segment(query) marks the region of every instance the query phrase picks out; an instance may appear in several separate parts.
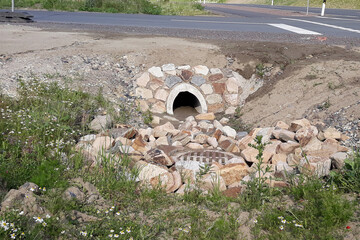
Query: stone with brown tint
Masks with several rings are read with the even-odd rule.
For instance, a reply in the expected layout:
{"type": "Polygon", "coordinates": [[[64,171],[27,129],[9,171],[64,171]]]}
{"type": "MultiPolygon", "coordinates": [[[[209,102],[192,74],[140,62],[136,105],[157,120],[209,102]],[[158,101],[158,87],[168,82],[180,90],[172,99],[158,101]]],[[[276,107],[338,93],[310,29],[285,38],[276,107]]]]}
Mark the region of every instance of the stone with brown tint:
{"type": "Polygon", "coordinates": [[[276,151],[279,144],[281,144],[281,142],[276,140],[275,140],[268,142],[271,144],[266,145],[263,152],[263,160],[265,163],[269,161],[272,157],[272,156],[276,154],[276,151]]]}
{"type": "Polygon", "coordinates": [[[312,126],[308,127],[304,127],[300,129],[297,131],[295,136],[296,138],[299,142],[301,146],[304,146],[308,144],[312,138],[316,138],[317,134],[318,136],[318,131],[316,127],[312,126]]]}
{"type": "Polygon", "coordinates": [[[225,83],[213,83],[212,85],[215,93],[219,94],[223,94],[225,91],[225,87],[226,89],[225,83]]]}
{"type": "Polygon", "coordinates": [[[305,152],[309,151],[320,150],[322,147],[322,143],[317,137],[313,137],[303,148],[304,153],[305,152]]]}
{"type": "Polygon", "coordinates": [[[196,149],[194,150],[203,149],[204,148],[202,144],[190,142],[191,143],[189,143],[185,146],[191,149],[196,149]]]}
{"type": "Polygon", "coordinates": [[[215,116],[213,112],[208,112],[210,113],[202,113],[195,116],[195,119],[198,120],[214,120],[215,118],[215,116]]]}
{"type": "Polygon", "coordinates": [[[235,143],[229,140],[223,140],[225,141],[221,141],[219,144],[219,147],[225,151],[227,152],[231,152],[235,145],[235,143]]]}
{"type": "Polygon", "coordinates": [[[142,136],[139,134],[135,139],[132,145],[131,145],[134,150],[135,148],[135,150],[140,152],[143,153],[147,152],[149,150],[149,146],[148,148],[147,145],[143,140],[142,136]]]}
{"type": "Polygon", "coordinates": [[[130,139],[135,138],[138,133],[138,131],[136,129],[132,128],[128,130],[123,134],[124,139],[125,138],[130,139]]]}
{"type": "Polygon", "coordinates": [[[96,138],[92,145],[92,152],[96,155],[103,153],[101,152],[105,153],[106,150],[113,146],[114,140],[113,138],[106,136],[101,136],[96,138]]]}
{"type": "Polygon", "coordinates": [[[140,181],[149,180],[152,178],[153,178],[160,175],[161,174],[168,172],[168,170],[164,167],[159,166],[142,161],[138,161],[137,163],[136,161],[135,167],[140,170],[139,171],[138,177],[140,181]]]}
{"type": "Polygon", "coordinates": [[[218,129],[214,132],[213,136],[218,142],[223,133],[221,130],[218,129]]]}
{"type": "Polygon", "coordinates": [[[235,164],[237,163],[233,164],[228,164],[222,167],[217,173],[224,179],[226,186],[228,186],[236,182],[237,182],[241,181],[243,177],[249,174],[249,168],[245,163],[235,164]]]}
{"type": "Polygon", "coordinates": [[[224,103],[217,103],[219,104],[214,104],[208,105],[208,111],[210,112],[219,113],[224,111],[224,107],[225,107],[224,103]]]}
{"type": "Polygon", "coordinates": [[[349,149],[347,147],[343,146],[342,146],[334,139],[326,139],[322,144],[321,149],[330,151],[334,153],[337,152],[348,152],[349,149]]]}
{"type": "Polygon", "coordinates": [[[314,156],[308,155],[300,161],[300,167],[299,169],[301,173],[314,176],[314,175],[318,177],[328,176],[330,172],[331,162],[331,161],[328,157],[314,156]]]}
{"type": "Polygon", "coordinates": [[[169,187],[169,192],[174,192],[182,185],[182,181],[180,173],[177,171],[173,171],[171,174],[173,175],[174,183],[174,184],[170,189],[169,187]]]}
{"type": "Polygon", "coordinates": [[[215,189],[219,189],[217,190],[222,191],[226,190],[226,185],[224,180],[221,176],[217,174],[212,173],[204,176],[204,177],[199,183],[200,188],[207,191],[211,191],[215,189]]]}
{"type": "Polygon", "coordinates": [[[287,141],[289,142],[279,144],[277,148],[277,151],[275,152],[279,153],[288,154],[293,153],[295,149],[300,147],[300,144],[296,142],[291,141],[287,141]]]}
{"type": "Polygon", "coordinates": [[[160,114],[166,112],[166,107],[164,102],[160,101],[159,101],[154,104],[152,106],[150,111],[153,113],[158,113],[160,114]]]}
{"type": "Polygon", "coordinates": [[[138,78],[136,82],[138,86],[142,87],[146,87],[148,82],[150,81],[150,77],[148,72],[143,73],[139,78],[138,78]]]}
{"type": "Polygon", "coordinates": [[[150,89],[154,91],[160,87],[164,85],[164,81],[158,79],[154,79],[150,81],[149,85],[150,89]]]}
{"type": "Polygon", "coordinates": [[[215,73],[217,74],[213,74],[208,77],[209,81],[216,81],[220,80],[224,77],[222,73],[215,73]]]}
{"type": "Polygon", "coordinates": [[[169,93],[167,90],[163,89],[158,89],[160,90],[157,90],[154,97],[159,100],[166,101],[167,97],[168,97],[169,93]]]}
{"type": "Polygon", "coordinates": [[[240,193],[241,195],[242,187],[238,186],[240,187],[233,187],[229,188],[221,193],[223,194],[223,195],[230,198],[237,198],[240,193]]]}
{"type": "Polygon", "coordinates": [[[205,144],[207,142],[207,138],[210,137],[206,134],[200,134],[196,135],[196,136],[194,140],[195,142],[201,144],[205,144]]]}
{"type": "Polygon", "coordinates": [[[148,162],[152,162],[160,164],[166,166],[171,166],[174,164],[174,160],[163,151],[157,148],[149,150],[146,154],[145,152],[145,158],[148,162]]]}
{"type": "Polygon", "coordinates": [[[282,121],[278,121],[275,126],[277,128],[279,128],[287,130],[289,129],[289,125],[282,121]]]}
{"type": "Polygon", "coordinates": [[[168,138],[165,136],[161,137],[158,138],[158,140],[157,138],[155,142],[156,146],[165,145],[169,145],[168,138]]]}
{"type": "Polygon", "coordinates": [[[238,94],[225,94],[224,97],[225,101],[231,105],[236,106],[234,105],[238,105],[238,94]]]}
{"type": "Polygon", "coordinates": [[[301,120],[296,120],[292,122],[291,123],[289,129],[289,131],[291,131],[295,132],[301,128],[304,127],[310,127],[311,125],[309,120],[305,119],[299,119],[301,120]]]}
{"type": "Polygon", "coordinates": [[[193,73],[192,71],[188,70],[182,70],[180,75],[183,80],[187,81],[192,77],[193,73]]]}
{"type": "Polygon", "coordinates": [[[248,135],[244,137],[245,138],[240,139],[239,143],[238,147],[239,145],[240,150],[245,150],[247,148],[251,148],[249,147],[249,143],[251,144],[255,144],[255,142],[252,136],[248,135]]]}

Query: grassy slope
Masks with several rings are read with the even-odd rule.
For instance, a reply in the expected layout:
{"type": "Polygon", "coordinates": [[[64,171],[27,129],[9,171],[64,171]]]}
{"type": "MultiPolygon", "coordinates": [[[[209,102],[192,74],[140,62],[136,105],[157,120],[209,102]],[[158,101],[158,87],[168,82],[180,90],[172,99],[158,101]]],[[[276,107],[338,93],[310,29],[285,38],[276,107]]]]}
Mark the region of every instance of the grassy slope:
{"type": "MultiPolygon", "coordinates": [[[[327,0],[327,2],[326,6],[329,8],[337,8],[356,9],[360,9],[360,1],[358,0],[327,0]]],[[[277,5],[299,6],[306,6],[308,1],[304,0],[274,0],[274,4],[277,5]]],[[[228,3],[242,3],[246,4],[250,3],[259,4],[271,4],[271,0],[229,0],[228,3]]],[[[310,0],[310,7],[321,7],[323,1],[321,0],[310,0]]]]}

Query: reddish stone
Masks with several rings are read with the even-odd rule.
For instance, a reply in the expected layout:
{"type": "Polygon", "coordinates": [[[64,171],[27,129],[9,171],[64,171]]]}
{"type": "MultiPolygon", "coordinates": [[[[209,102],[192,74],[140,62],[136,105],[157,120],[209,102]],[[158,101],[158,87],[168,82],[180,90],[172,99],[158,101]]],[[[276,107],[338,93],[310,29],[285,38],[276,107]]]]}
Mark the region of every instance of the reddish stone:
{"type": "Polygon", "coordinates": [[[242,187],[234,187],[230,188],[222,192],[224,196],[232,198],[236,198],[241,192],[242,187]]]}
{"type": "Polygon", "coordinates": [[[226,86],[225,83],[213,83],[214,92],[219,94],[223,94],[225,91],[226,86]]]}
{"type": "Polygon", "coordinates": [[[217,81],[223,78],[223,74],[221,73],[216,73],[218,74],[213,74],[209,76],[209,81],[217,81]]]}
{"type": "Polygon", "coordinates": [[[138,131],[134,129],[131,129],[127,131],[124,135],[125,138],[130,139],[134,138],[138,133],[138,131]]]}
{"type": "Polygon", "coordinates": [[[192,77],[193,73],[191,71],[187,70],[182,70],[181,75],[180,75],[182,79],[186,81],[188,80],[192,77]]]}

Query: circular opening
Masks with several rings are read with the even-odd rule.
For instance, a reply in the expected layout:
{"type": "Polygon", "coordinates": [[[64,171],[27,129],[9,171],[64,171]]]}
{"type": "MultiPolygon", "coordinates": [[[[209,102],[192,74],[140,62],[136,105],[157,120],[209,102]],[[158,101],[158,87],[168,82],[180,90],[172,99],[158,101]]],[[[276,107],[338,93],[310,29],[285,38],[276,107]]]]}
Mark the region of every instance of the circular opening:
{"type": "Polygon", "coordinates": [[[182,120],[183,120],[187,117],[192,115],[196,115],[200,113],[201,111],[201,106],[200,102],[195,95],[194,95],[189,92],[180,92],[175,99],[173,105],[173,109],[174,115],[177,119],[182,120]]]}

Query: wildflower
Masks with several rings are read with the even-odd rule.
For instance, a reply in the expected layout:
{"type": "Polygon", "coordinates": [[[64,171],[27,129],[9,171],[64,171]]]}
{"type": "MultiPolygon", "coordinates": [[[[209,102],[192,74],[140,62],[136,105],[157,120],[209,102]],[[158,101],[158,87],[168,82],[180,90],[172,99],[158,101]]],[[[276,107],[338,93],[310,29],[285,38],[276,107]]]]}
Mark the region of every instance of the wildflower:
{"type": "Polygon", "coordinates": [[[301,227],[302,229],[303,225],[301,224],[295,224],[295,227],[301,227]]]}
{"type": "Polygon", "coordinates": [[[108,214],[110,212],[107,210],[106,209],[105,214],[108,214]]]}
{"type": "Polygon", "coordinates": [[[282,225],[279,227],[281,231],[284,229],[283,225],[282,225]]]}
{"type": "Polygon", "coordinates": [[[122,235],[126,233],[122,230],[123,231],[120,231],[121,236],[122,235]]]}
{"type": "Polygon", "coordinates": [[[9,229],[8,224],[6,221],[2,221],[0,222],[2,229],[3,227],[5,231],[9,229]]]}
{"type": "Polygon", "coordinates": [[[46,188],[44,186],[43,189],[44,193],[46,190],[46,188]]]}
{"type": "Polygon", "coordinates": [[[283,216],[279,216],[278,219],[283,220],[284,217],[283,216]]]}
{"type": "Polygon", "coordinates": [[[10,235],[11,239],[15,239],[16,237],[15,233],[13,233],[10,235]]]}
{"type": "Polygon", "coordinates": [[[190,230],[184,229],[183,232],[188,233],[189,231],[190,230]]]}
{"type": "Polygon", "coordinates": [[[15,227],[14,223],[10,223],[10,227],[14,228],[15,227]]]}
{"type": "Polygon", "coordinates": [[[45,227],[47,224],[48,223],[44,222],[41,224],[45,227]]]}
{"type": "Polygon", "coordinates": [[[46,218],[50,218],[51,217],[48,213],[46,216],[46,218]]]}
{"type": "Polygon", "coordinates": [[[64,230],[60,232],[62,233],[60,234],[64,234],[65,232],[65,230],[64,230]]]}
{"type": "Polygon", "coordinates": [[[254,222],[255,224],[259,222],[257,220],[256,218],[253,222],[254,222]]]}
{"type": "Polygon", "coordinates": [[[182,228],[178,228],[179,232],[180,231],[184,230],[182,228]]]}
{"type": "Polygon", "coordinates": [[[132,232],[131,231],[130,228],[127,228],[126,231],[128,233],[132,232]]]}
{"type": "Polygon", "coordinates": [[[111,238],[113,237],[113,234],[111,234],[107,235],[111,238]]]}
{"type": "Polygon", "coordinates": [[[21,215],[25,214],[24,213],[24,211],[22,211],[18,214],[21,215]]]}
{"type": "Polygon", "coordinates": [[[21,236],[24,236],[26,234],[23,232],[22,231],[21,236]]]}
{"type": "Polygon", "coordinates": [[[30,191],[34,192],[36,190],[34,188],[30,188],[30,191]]]}
{"type": "Polygon", "coordinates": [[[346,229],[351,229],[351,227],[350,226],[346,226],[346,229]]]}
{"type": "Polygon", "coordinates": [[[280,221],[283,223],[284,225],[287,221],[284,219],[280,221]]]}
{"type": "Polygon", "coordinates": [[[112,233],[115,231],[112,229],[109,231],[112,233]]]}
{"type": "Polygon", "coordinates": [[[119,216],[120,214],[120,212],[118,212],[115,214],[119,216]]]}
{"type": "Polygon", "coordinates": [[[80,235],[87,237],[85,236],[87,236],[87,232],[85,231],[80,231],[80,235]]]}
{"type": "Polygon", "coordinates": [[[130,237],[129,240],[133,240],[133,237],[130,237]]]}
{"type": "Polygon", "coordinates": [[[33,220],[34,218],[36,222],[41,223],[43,222],[43,219],[40,217],[33,217],[33,220]]]}
{"type": "Polygon", "coordinates": [[[114,234],[114,238],[119,238],[119,235],[118,234],[114,234]]]}

